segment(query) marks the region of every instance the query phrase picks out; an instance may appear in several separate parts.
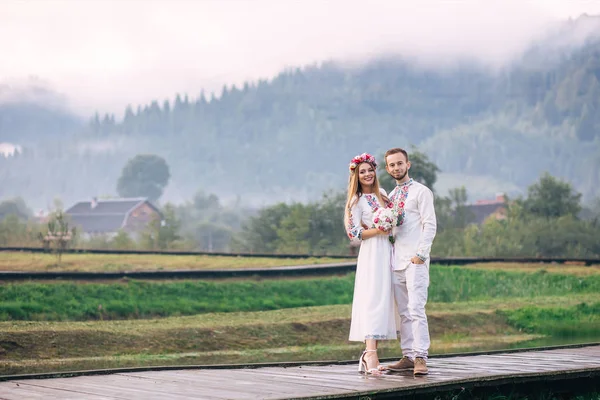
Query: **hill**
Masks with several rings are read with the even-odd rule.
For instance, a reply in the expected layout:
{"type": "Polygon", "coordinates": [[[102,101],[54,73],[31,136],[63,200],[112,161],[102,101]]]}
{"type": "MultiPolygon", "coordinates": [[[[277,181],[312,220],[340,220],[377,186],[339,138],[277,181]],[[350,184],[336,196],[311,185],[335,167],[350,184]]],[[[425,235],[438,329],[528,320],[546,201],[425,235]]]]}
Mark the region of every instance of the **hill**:
{"type": "MultiPolygon", "coordinates": [[[[0,196],[21,195],[29,201],[59,197],[68,202],[96,195],[114,194],[119,173],[127,159],[139,153],[154,153],[163,156],[171,167],[172,178],[163,200],[185,200],[200,188],[224,198],[240,196],[246,201],[261,205],[277,200],[306,200],[320,197],[323,191],[343,189],[347,176],[347,162],[357,153],[368,151],[380,155],[389,147],[416,147],[427,153],[442,171],[437,189],[443,195],[448,188],[465,185],[472,197],[493,197],[498,190],[516,196],[545,171],[569,181],[588,200],[600,195],[600,22],[600,18],[584,16],[561,26],[508,67],[495,70],[466,61],[450,66],[425,66],[408,59],[389,55],[354,69],[333,62],[285,71],[269,81],[250,82],[239,88],[226,86],[217,97],[178,95],[174,102],[156,100],[144,106],[126,108],[123,119],[97,116],[76,135],[52,135],[59,123],[47,123],[37,137],[54,137],[52,142],[29,143],[18,157],[0,158],[0,180],[7,184],[0,196]]],[[[2,138],[16,136],[2,128],[2,138]]],[[[21,105],[7,114],[18,115],[21,105]]],[[[0,114],[4,128],[7,116],[0,114]]]]}

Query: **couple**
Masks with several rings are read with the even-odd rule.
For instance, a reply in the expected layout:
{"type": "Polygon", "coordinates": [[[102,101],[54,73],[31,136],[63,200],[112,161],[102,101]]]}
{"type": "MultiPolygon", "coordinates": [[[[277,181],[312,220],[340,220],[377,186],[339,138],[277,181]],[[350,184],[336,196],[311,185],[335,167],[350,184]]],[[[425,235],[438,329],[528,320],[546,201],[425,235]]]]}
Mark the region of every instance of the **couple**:
{"type": "Polygon", "coordinates": [[[364,153],[355,157],[350,164],[350,174],[344,220],[349,239],[361,242],[357,263],[349,340],[365,342],[367,347],[359,359],[359,371],[366,374],[379,375],[385,370],[398,371],[413,370],[414,375],[425,375],[429,372],[426,365],[430,342],[427,318],[425,312],[429,282],[429,254],[436,231],[433,191],[409,177],[410,162],[407,152],[399,147],[386,151],[384,159],[386,170],[396,181],[396,188],[388,195],[380,188],[376,174],[377,164],[374,156],[364,153]],[[403,356],[401,360],[388,366],[380,366],[377,354],[377,345],[379,340],[396,340],[399,333],[403,356]],[[398,225],[387,232],[374,228],[373,213],[380,207],[398,206],[400,215],[398,225]]]}

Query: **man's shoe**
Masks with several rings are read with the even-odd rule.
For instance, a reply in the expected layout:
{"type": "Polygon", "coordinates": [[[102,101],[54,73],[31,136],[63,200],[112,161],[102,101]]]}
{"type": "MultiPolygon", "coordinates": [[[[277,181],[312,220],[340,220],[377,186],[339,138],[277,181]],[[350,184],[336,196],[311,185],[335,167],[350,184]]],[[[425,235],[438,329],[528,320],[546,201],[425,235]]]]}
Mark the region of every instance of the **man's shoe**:
{"type": "Polygon", "coordinates": [[[420,357],[416,357],[414,363],[414,374],[415,376],[420,375],[426,375],[428,374],[428,370],[425,359],[420,357]]]}
{"type": "Polygon", "coordinates": [[[412,370],[414,367],[414,362],[407,357],[405,355],[402,359],[395,363],[384,367],[387,370],[399,372],[398,371],[412,370]]]}

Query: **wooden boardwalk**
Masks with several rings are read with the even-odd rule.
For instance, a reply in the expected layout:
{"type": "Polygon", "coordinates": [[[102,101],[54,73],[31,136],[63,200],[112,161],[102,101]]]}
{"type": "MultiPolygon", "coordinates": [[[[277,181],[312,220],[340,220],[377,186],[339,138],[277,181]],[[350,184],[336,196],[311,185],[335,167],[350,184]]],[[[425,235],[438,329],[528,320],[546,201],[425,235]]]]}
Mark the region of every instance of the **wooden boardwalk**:
{"type": "Polygon", "coordinates": [[[422,377],[413,377],[412,373],[387,373],[379,377],[358,375],[356,364],[307,365],[288,367],[236,368],[227,369],[209,368],[116,373],[112,374],[48,379],[17,379],[0,382],[0,399],[92,399],[241,399],[356,398],[362,396],[373,398],[421,394],[461,387],[493,386],[515,382],[523,383],[581,378],[598,380],[600,376],[600,344],[584,347],[431,358],[429,362],[430,374],[422,377]]]}

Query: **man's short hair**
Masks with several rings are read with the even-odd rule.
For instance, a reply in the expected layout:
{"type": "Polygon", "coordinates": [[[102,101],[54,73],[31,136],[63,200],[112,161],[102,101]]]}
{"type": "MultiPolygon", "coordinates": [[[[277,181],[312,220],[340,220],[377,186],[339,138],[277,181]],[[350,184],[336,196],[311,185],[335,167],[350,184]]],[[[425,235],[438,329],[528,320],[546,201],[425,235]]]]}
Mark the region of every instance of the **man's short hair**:
{"type": "Polygon", "coordinates": [[[384,162],[387,167],[387,157],[394,154],[401,153],[405,156],[407,162],[409,160],[407,151],[401,148],[393,148],[388,150],[387,150],[384,156],[384,162]]]}

